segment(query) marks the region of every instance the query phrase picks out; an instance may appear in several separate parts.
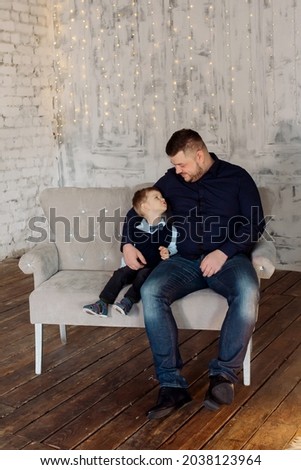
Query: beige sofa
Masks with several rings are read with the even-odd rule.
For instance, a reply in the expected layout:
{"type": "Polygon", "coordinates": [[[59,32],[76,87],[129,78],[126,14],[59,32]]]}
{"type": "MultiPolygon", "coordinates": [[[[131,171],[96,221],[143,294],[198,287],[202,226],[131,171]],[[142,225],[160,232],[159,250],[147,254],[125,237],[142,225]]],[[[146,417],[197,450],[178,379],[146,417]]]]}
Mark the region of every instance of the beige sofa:
{"type": "MultiPolygon", "coordinates": [[[[45,189],[40,196],[41,205],[50,225],[50,230],[46,238],[46,225],[41,218],[31,220],[32,240],[35,244],[34,248],[23,255],[18,264],[23,273],[34,274],[34,290],[29,296],[30,310],[30,320],[35,326],[35,372],[40,375],[42,368],[42,325],[55,324],[60,326],[61,340],[66,343],[66,325],[88,325],[130,327],[144,327],[141,301],[134,306],[129,316],[123,316],[109,308],[109,318],[100,318],[83,313],[82,306],[97,299],[101,288],[109,278],[113,270],[119,267],[121,258],[120,247],[120,236],[123,218],[130,206],[132,195],[136,188],[84,188],[67,187],[45,189]]],[[[227,308],[226,299],[208,289],[189,295],[173,304],[172,308],[179,328],[220,330],[227,308]]],[[[269,278],[275,270],[275,248],[272,242],[261,239],[252,254],[253,263],[260,278],[269,278]]],[[[244,371],[243,380],[245,384],[250,384],[250,355],[251,347],[249,347],[244,363],[244,371]]]]}

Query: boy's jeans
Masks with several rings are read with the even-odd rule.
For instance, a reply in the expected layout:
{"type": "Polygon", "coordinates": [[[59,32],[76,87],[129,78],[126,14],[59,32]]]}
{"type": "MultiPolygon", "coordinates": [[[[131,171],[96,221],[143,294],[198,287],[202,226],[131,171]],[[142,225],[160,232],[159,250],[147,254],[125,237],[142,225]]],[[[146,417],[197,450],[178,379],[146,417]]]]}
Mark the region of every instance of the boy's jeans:
{"type": "MultiPolygon", "coordinates": [[[[237,382],[236,370],[241,369],[249,340],[253,332],[256,320],[259,295],[259,282],[255,271],[248,257],[243,254],[238,254],[226,261],[221,270],[211,277],[204,277],[199,267],[202,259],[192,260],[186,259],[177,254],[159,264],[152,272],[141,288],[141,294],[144,310],[144,317],[146,330],[153,355],[157,376],[161,386],[176,387],[188,387],[187,382],[180,372],[183,364],[181,358],[178,345],[178,330],[170,306],[176,300],[192,292],[209,287],[226,298],[228,302],[229,308],[220,333],[218,358],[212,359],[209,365],[209,375],[221,374],[233,382],[237,382]]],[[[206,315],[206,310],[200,305],[200,315],[206,315]]]]}

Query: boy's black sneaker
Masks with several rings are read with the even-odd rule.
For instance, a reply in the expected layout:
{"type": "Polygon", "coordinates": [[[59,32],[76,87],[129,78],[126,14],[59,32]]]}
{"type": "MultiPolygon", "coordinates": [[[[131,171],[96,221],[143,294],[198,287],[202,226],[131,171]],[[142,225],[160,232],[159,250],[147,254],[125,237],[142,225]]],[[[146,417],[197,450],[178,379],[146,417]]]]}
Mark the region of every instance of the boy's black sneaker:
{"type": "Polygon", "coordinates": [[[100,298],[97,302],[83,306],[83,309],[86,313],[100,317],[102,317],[107,318],[108,314],[108,305],[101,299],[100,298]]]}
{"type": "Polygon", "coordinates": [[[124,298],[119,301],[121,302],[115,302],[112,307],[119,313],[123,315],[128,315],[132,307],[133,303],[129,298],[125,297],[124,298]]]}

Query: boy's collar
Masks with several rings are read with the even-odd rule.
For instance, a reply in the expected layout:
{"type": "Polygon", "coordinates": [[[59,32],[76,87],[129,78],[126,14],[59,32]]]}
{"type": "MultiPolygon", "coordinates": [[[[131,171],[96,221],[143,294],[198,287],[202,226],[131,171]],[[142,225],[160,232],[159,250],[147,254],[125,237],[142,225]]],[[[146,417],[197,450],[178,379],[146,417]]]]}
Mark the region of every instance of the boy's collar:
{"type": "Polygon", "coordinates": [[[160,226],[164,226],[165,224],[164,216],[163,218],[162,216],[158,224],[154,225],[150,225],[146,219],[144,217],[141,221],[137,227],[138,228],[144,230],[154,231],[158,229],[160,226]]]}

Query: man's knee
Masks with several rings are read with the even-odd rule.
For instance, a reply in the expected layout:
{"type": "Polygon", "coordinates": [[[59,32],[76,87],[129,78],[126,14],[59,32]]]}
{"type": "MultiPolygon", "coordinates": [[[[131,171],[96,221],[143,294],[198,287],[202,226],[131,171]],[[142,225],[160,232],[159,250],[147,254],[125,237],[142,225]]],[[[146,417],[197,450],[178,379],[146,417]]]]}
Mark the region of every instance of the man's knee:
{"type": "Polygon", "coordinates": [[[145,281],[142,286],[140,290],[142,301],[145,302],[149,301],[154,302],[155,299],[159,299],[160,301],[165,299],[166,295],[165,289],[163,287],[162,282],[158,281],[159,280],[155,277],[157,276],[150,275],[145,281]]]}
{"type": "Polygon", "coordinates": [[[140,291],[142,300],[157,293],[158,287],[156,282],[152,281],[152,280],[149,276],[144,282],[142,286],[140,291]]]}
{"type": "Polygon", "coordinates": [[[258,301],[259,299],[260,289],[259,282],[257,278],[252,278],[248,277],[246,280],[242,279],[239,288],[242,296],[251,300],[258,301]]]}

